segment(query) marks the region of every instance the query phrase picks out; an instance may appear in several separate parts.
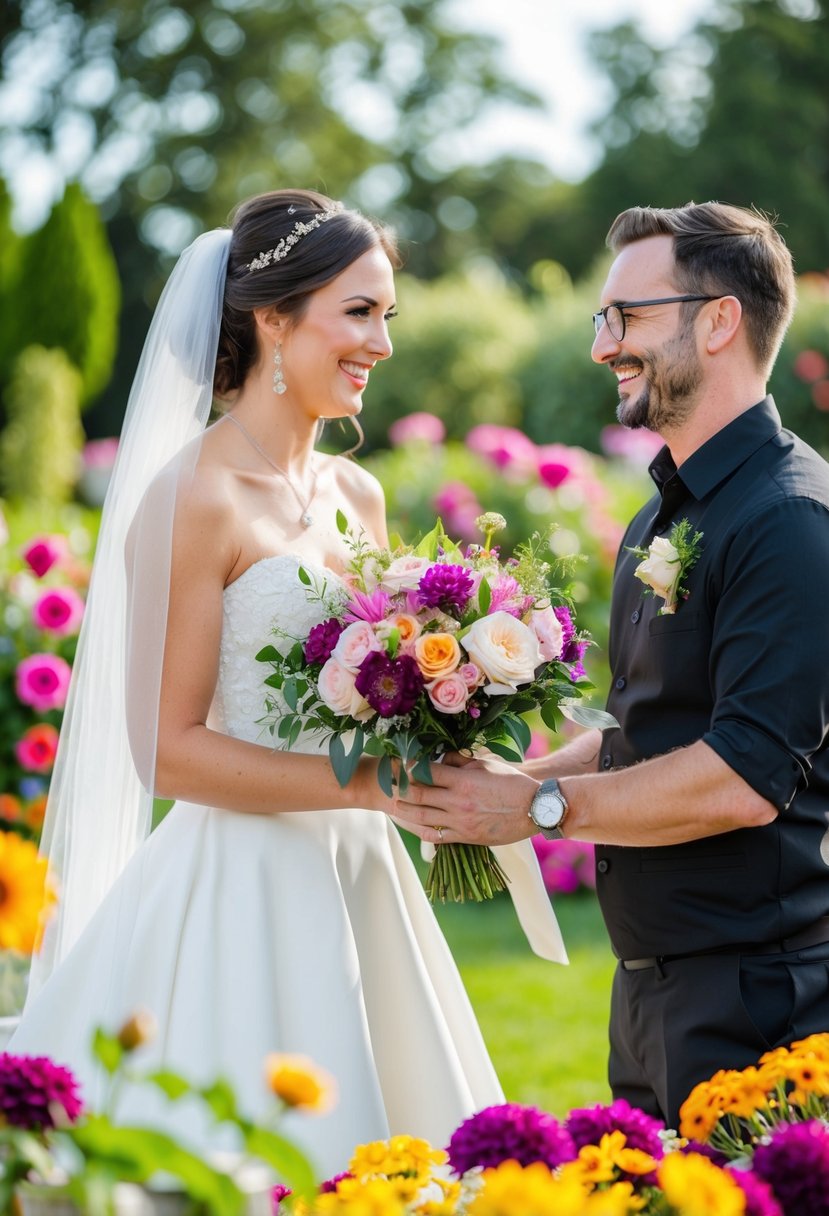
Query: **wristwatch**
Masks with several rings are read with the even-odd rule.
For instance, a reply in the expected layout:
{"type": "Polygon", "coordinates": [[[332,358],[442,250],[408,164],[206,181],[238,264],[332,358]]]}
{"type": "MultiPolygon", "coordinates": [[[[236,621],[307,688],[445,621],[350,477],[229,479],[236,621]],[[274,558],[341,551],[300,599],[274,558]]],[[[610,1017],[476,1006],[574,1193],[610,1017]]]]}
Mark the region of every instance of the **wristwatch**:
{"type": "Polygon", "coordinates": [[[568,804],[555,777],[542,782],[534,797],[528,812],[529,817],[544,837],[549,840],[564,838],[563,826],[568,808],[568,804]]]}

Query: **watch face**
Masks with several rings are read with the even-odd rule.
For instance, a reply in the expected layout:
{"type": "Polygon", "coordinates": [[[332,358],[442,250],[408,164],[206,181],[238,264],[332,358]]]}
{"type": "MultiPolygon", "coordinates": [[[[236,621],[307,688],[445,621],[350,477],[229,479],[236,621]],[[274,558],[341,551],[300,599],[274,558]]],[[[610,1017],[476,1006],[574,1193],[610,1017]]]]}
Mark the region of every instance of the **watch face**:
{"type": "Polygon", "coordinates": [[[557,827],[563,818],[566,804],[561,796],[551,792],[544,792],[537,795],[532,808],[532,817],[538,826],[549,829],[557,827]]]}

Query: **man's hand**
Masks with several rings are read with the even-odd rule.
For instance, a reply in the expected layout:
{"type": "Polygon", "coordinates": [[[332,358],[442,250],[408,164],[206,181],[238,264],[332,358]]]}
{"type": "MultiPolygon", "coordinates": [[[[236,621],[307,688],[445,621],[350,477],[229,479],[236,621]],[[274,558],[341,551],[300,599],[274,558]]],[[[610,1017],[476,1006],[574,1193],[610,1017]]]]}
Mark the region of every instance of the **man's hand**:
{"type": "Polygon", "coordinates": [[[530,805],[540,783],[518,769],[488,756],[474,761],[449,754],[442,764],[431,765],[433,786],[412,782],[405,796],[397,795],[392,815],[405,828],[429,843],[473,843],[489,846],[507,844],[530,837],[536,830],[528,815],[530,805]]]}

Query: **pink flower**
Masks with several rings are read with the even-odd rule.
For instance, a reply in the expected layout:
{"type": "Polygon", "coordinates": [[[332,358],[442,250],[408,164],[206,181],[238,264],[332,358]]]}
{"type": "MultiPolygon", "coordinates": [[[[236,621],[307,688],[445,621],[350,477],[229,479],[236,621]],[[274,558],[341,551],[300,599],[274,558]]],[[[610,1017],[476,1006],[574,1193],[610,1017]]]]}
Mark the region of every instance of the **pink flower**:
{"type": "Polygon", "coordinates": [[[22,549],[22,556],[37,577],[42,578],[66,553],[66,541],[61,535],[48,535],[34,538],[22,549]]]}
{"type": "Polygon", "coordinates": [[[33,654],[20,662],[16,670],[16,693],[21,703],[29,705],[38,712],[45,712],[52,709],[62,709],[65,703],[71,675],[71,669],[68,663],[59,656],[47,653],[33,654]]]}
{"type": "Polygon", "coordinates": [[[15,745],[15,754],[21,768],[30,772],[46,773],[52,769],[57,749],[58,732],[55,727],[47,723],[41,723],[29,728],[15,745]]]}
{"type": "Polygon", "coordinates": [[[540,731],[531,731],[531,741],[525,753],[525,759],[532,759],[550,754],[551,749],[548,736],[540,731]]]}
{"type": "Polygon", "coordinates": [[[391,593],[417,590],[422,576],[432,565],[430,559],[412,554],[408,554],[393,560],[383,574],[381,580],[382,586],[391,593]]]}
{"type": "Polygon", "coordinates": [[[498,576],[491,588],[491,599],[488,614],[503,610],[520,619],[525,610],[525,598],[517,581],[510,576],[502,574],[498,576]]]}
{"type": "Polygon", "coordinates": [[[457,673],[464,681],[466,685],[470,690],[476,688],[482,683],[485,678],[480,668],[474,662],[468,662],[463,664],[457,669],[457,673]]]}
{"type": "Polygon", "coordinates": [[[390,604],[390,599],[387,593],[380,588],[375,588],[371,593],[365,593],[353,588],[350,593],[350,602],[345,606],[347,610],[344,614],[344,619],[351,622],[360,621],[375,623],[383,621],[388,611],[390,604]]]}
{"type": "Polygon", "coordinates": [[[800,352],[794,362],[793,369],[794,373],[799,379],[811,383],[826,377],[829,373],[829,362],[821,352],[809,349],[800,352]]]}
{"type": "Polygon", "coordinates": [[[479,536],[475,521],[485,511],[475,494],[464,482],[447,482],[436,495],[433,501],[434,509],[442,518],[449,533],[469,539],[479,536]]]}
{"type": "Polygon", "coordinates": [[[532,440],[521,431],[515,428],[490,424],[481,424],[471,429],[466,438],[467,447],[491,462],[501,471],[510,471],[521,477],[535,471],[537,467],[537,449],[532,440]]]}
{"type": "Polygon", "coordinates": [[[564,633],[563,626],[550,605],[545,608],[533,611],[527,622],[538,640],[542,658],[549,662],[557,659],[561,656],[564,642],[564,633]]]}
{"type": "Polygon", "coordinates": [[[333,656],[322,666],[318,680],[318,690],[321,700],[336,714],[342,716],[351,716],[361,721],[365,721],[374,716],[374,711],[366,699],[357,692],[355,684],[356,674],[349,670],[333,656]]]}
{"type": "Polygon", "coordinates": [[[427,686],[427,692],[432,703],[440,712],[448,714],[456,714],[462,712],[465,708],[471,692],[470,688],[460,673],[456,672],[437,680],[427,686]]]}
{"type": "Polygon", "coordinates": [[[70,1070],[43,1056],[14,1055],[3,1053],[0,1057],[0,1122],[5,1125],[38,1130],[53,1127],[61,1123],[75,1123],[83,1109],[78,1081],[70,1070]]]}
{"type": "Polygon", "coordinates": [[[111,470],[114,465],[118,450],[119,440],[114,437],[88,441],[83,448],[82,456],[83,464],[87,468],[111,470]]]}
{"type": "Polygon", "coordinates": [[[367,655],[373,651],[381,651],[383,647],[370,622],[359,620],[347,626],[341,634],[330,656],[351,672],[356,674],[367,655]]]}
{"type": "Polygon", "coordinates": [[[657,434],[645,428],[631,430],[616,423],[604,427],[601,432],[600,440],[603,451],[609,456],[619,457],[632,464],[645,465],[651,461],[664,445],[662,438],[657,434]]]}
{"type": "Polygon", "coordinates": [[[68,587],[51,589],[44,592],[33,605],[32,614],[33,623],[39,628],[59,636],[71,636],[77,632],[84,612],[84,602],[77,592],[68,587]]]}
{"type": "Polygon", "coordinates": [[[423,442],[436,445],[442,443],[446,433],[444,424],[436,415],[421,411],[412,413],[398,419],[389,427],[388,436],[392,446],[399,446],[415,442],[423,442]]]}

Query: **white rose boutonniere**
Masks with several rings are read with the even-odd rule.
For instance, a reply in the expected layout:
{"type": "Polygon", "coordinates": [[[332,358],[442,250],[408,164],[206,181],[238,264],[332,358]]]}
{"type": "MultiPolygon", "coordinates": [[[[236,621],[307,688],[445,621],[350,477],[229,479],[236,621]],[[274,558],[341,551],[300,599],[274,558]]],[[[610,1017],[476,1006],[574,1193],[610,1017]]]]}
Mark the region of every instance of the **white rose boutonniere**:
{"type": "Polygon", "coordinates": [[[689,594],[684,581],[697,562],[701,553],[702,532],[693,532],[691,523],[687,518],[674,524],[669,537],[655,537],[647,550],[632,547],[630,551],[643,559],[633,572],[648,588],[652,593],[664,600],[664,606],[660,608],[660,615],[676,613],[678,601],[687,599],[689,594]]]}

